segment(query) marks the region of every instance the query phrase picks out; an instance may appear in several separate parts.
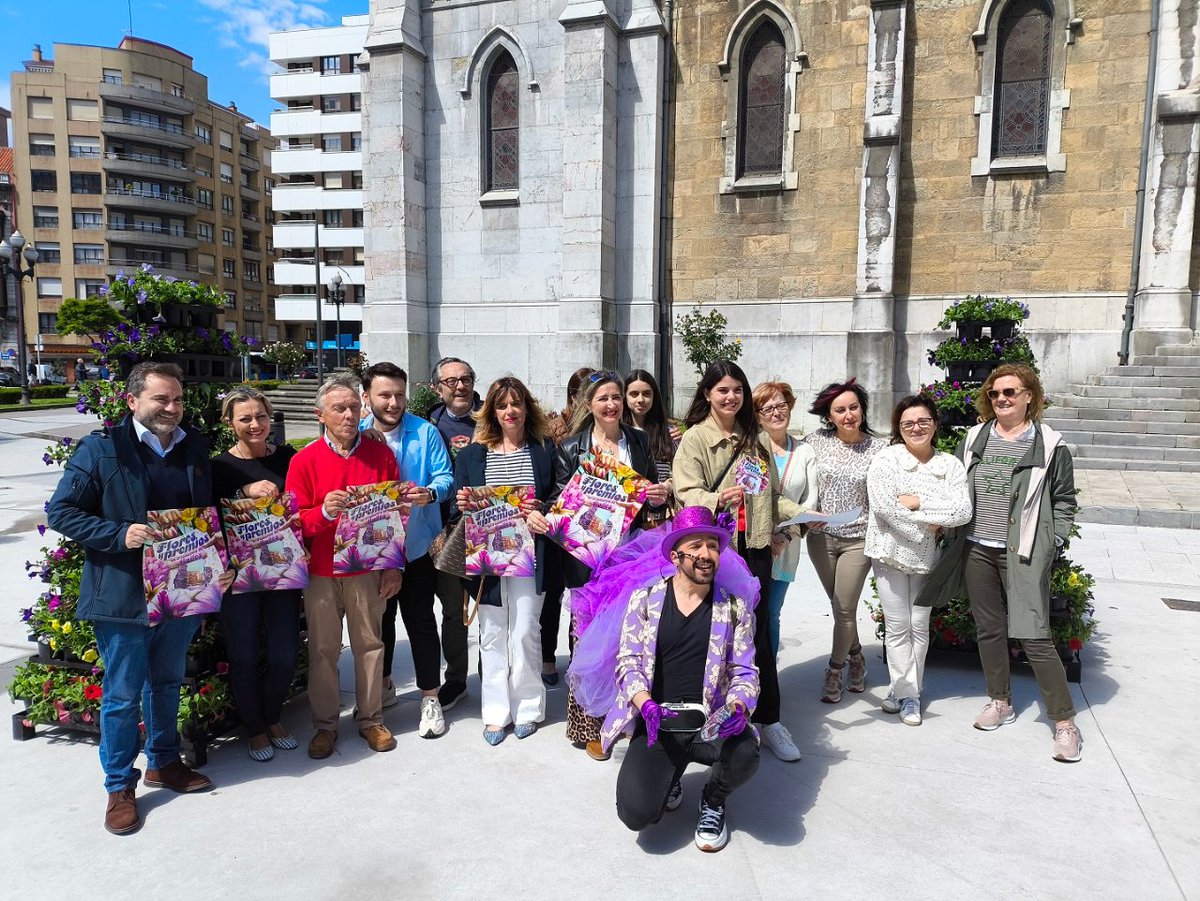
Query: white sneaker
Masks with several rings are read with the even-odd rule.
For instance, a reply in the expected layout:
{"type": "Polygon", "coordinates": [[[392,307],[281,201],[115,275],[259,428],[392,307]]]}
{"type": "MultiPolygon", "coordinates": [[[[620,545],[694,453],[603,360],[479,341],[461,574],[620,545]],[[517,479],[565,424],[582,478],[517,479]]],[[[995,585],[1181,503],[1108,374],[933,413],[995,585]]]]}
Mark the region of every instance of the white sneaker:
{"type": "Polygon", "coordinates": [[[696,845],[701,851],[710,852],[716,852],[722,849],[728,843],[729,837],[724,806],[715,807],[709,805],[702,795],[699,807],[699,816],[694,839],[696,845]]]}
{"type": "Polygon", "coordinates": [[[783,761],[797,761],[801,759],[801,754],[794,742],[790,732],[779,722],[760,728],[761,743],[774,753],[776,757],[783,761]]]}
{"type": "Polygon", "coordinates": [[[421,702],[421,709],[418,735],[423,738],[435,738],[442,735],[446,730],[444,717],[441,705],[436,697],[424,697],[421,702]]]}
{"type": "Polygon", "coordinates": [[[886,697],[881,703],[881,709],[888,714],[896,714],[900,712],[901,708],[901,703],[892,691],[889,691],[886,697]]]}
{"type": "Polygon", "coordinates": [[[900,700],[900,718],[903,723],[910,726],[917,726],[921,725],[922,719],[919,699],[910,697],[900,700]]]}
{"type": "Polygon", "coordinates": [[[395,705],[399,700],[393,678],[389,677],[384,680],[382,691],[382,706],[385,710],[395,705]]]}

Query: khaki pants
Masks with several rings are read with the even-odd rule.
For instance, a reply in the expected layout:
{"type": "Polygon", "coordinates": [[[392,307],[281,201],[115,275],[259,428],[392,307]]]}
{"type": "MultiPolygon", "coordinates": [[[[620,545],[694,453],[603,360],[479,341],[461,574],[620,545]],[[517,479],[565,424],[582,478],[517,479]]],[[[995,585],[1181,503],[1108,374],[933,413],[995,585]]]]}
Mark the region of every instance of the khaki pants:
{"type": "Polygon", "coordinates": [[[381,621],[386,602],[379,597],[380,572],[372,572],[339,578],[312,576],[304,594],[309,653],[308,694],[314,728],[337,731],[340,708],[338,664],[340,655],[343,617],[347,628],[354,660],[356,702],[358,709],[357,725],[360,730],[382,723],[383,645],[381,635],[381,621]]]}
{"type": "Polygon", "coordinates": [[[835,666],[843,665],[848,655],[862,653],[857,624],[857,616],[860,598],[871,563],[864,555],[865,538],[843,538],[826,534],[822,531],[810,531],[807,536],[808,554],[831,603],[834,626],[830,663],[835,666]]]}

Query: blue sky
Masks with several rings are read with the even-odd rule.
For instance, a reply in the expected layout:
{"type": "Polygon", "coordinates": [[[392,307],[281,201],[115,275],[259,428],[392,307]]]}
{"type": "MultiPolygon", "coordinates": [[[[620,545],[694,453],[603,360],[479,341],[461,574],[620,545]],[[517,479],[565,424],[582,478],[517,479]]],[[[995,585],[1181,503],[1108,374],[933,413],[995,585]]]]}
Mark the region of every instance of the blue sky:
{"type": "Polygon", "coordinates": [[[266,125],[272,108],[267,77],[272,68],[268,58],[267,36],[273,31],[338,24],[343,15],[366,14],[369,0],[155,0],[49,0],[43,3],[5,4],[0,15],[0,48],[3,62],[0,68],[0,104],[9,108],[10,72],[21,68],[21,63],[30,57],[33,45],[39,43],[48,57],[55,42],[116,46],[129,30],[129,10],[131,2],[134,35],[166,44],[194,57],[194,67],[208,77],[210,99],[223,104],[235,101],[239,109],[266,125]]]}

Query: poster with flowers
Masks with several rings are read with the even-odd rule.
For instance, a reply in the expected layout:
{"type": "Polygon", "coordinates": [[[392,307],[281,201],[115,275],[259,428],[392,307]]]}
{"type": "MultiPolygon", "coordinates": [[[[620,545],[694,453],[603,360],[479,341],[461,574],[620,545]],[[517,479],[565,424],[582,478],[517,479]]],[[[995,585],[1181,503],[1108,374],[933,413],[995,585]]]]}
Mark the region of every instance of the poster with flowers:
{"type": "Polygon", "coordinates": [[[306,588],[308,584],[308,569],[298,517],[298,502],[293,492],[285,492],[277,497],[222,499],[221,506],[230,564],[237,572],[231,589],[234,595],[250,592],[306,588]]]}
{"type": "Polygon", "coordinates": [[[215,507],[195,507],[148,511],[148,523],[156,538],[143,549],[143,576],[150,626],[158,625],[163,619],[217,612],[220,608],[223,593],[218,581],[226,566],[226,550],[215,507]]]}
{"type": "Polygon", "coordinates": [[[620,543],[645,500],[650,481],[614,457],[596,448],[581,460],[579,467],[546,517],[549,524],[548,536],[584,565],[594,568],[606,554],[620,543]]]}
{"type": "Polygon", "coordinates": [[[335,526],[333,570],[335,574],[351,574],[390,569],[405,569],[404,542],[411,505],[400,499],[414,484],[410,482],[385,481],[364,485],[348,487],[349,499],[335,526]]]}
{"type": "Polygon", "coordinates": [[[533,486],[494,486],[469,488],[471,496],[464,508],[465,523],[466,569],[467,576],[533,576],[535,572],[534,540],[524,518],[524,510],[535,502],[533,486]]]}

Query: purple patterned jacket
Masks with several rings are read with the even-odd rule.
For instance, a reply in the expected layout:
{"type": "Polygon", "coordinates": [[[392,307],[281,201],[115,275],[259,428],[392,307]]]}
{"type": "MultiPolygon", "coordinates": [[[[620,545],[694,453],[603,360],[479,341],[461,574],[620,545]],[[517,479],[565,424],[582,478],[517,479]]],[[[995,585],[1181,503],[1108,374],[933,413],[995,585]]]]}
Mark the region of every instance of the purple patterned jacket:
{"type": "MultiPolygon", "coordinates": [[[[758,671],[754,663],[754,614],[748,611],[745,600],[731,595],[718,586],[714,597],[710,639],[704,675],[703,704],[710,715],[730,701],[737,700],[745,706],[748,718],[756,707],[759,691],[758,671]]],[[[640,691],[650,692],[654,679],[658,631],[667,588],[667,579],[633,593],[628,603],[622,627],[616,664],[617,698],[602,727],[601,740],[607,750],[623,732],[632,735],[639,712],[632,704],[633,697],[640,691]]]]}

